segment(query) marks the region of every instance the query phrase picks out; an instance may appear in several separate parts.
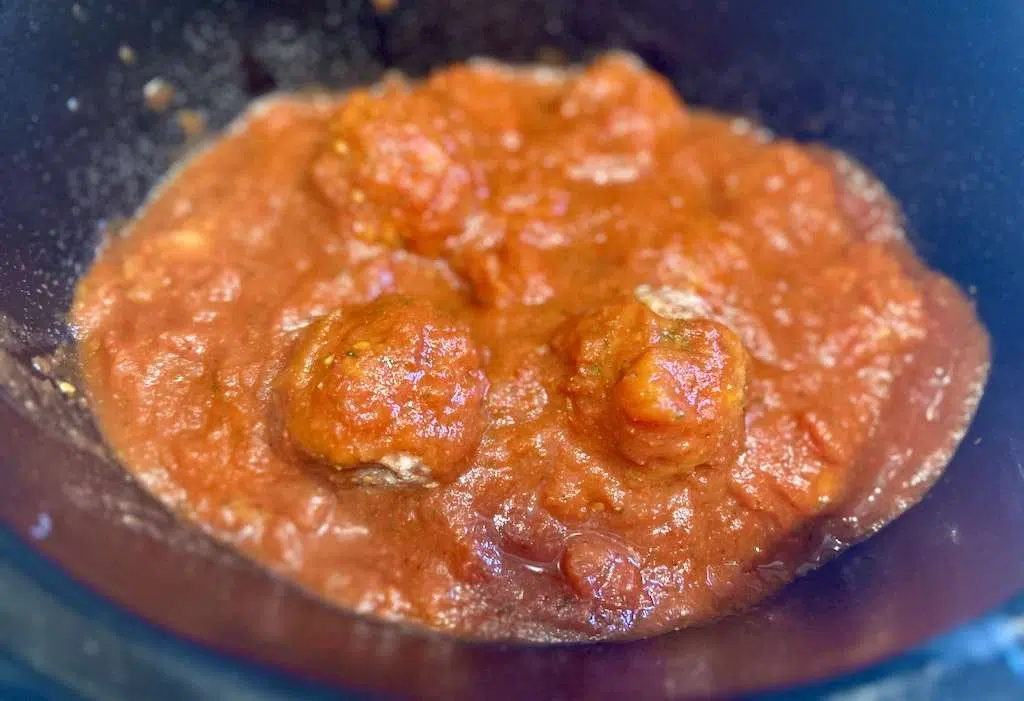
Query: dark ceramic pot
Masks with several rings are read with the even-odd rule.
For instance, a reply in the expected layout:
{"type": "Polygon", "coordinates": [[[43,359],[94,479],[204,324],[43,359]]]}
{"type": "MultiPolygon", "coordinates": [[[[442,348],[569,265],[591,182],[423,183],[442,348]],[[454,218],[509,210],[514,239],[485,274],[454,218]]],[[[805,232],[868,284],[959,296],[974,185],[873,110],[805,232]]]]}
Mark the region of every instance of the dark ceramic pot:
{"type": "Polygon", "coordinates": [[[323,2],[44,2],[0,1],[0,342],[0,519],[0,637],[13,665],[57,689],[105,698],[290,697],[327,690],[431,698],[659,698],[769,690],[831,678],[893,656],[1006,601],[1024,587],[1024,133],[1024,10],[1013,0],[972,3],[662,1],[628,0],[401,1],[391,14],[378,14],[362,0],[323,2]],[[256,94],[318,83],[339,87],[370,81],[392,66],[414,74],[476,54],[523,62],[553,48],[575,60],[612,46],[630,48],[671,78],[688,101],[758,117],[780,133],[846,148],[882,177],[905,206],[915,244],[926,259],[972,291],[994,340],[995,368],[977,419],[946,475],[925,501],[884,531],[754,610],[707,627],[632,643],[547,647],[462,643],[333,611],[176,521],[102,455],[82,407],[55,389],[54,370],[29,360],[67,339],[61,320],[75,280],[94,252],[100,221],[129,215],[183,148],[175,108],[201,108],[214,128],[225,125],[256,94]],[[170,114],[155,114],[142,104],[143,86],[157,75],[178,86],[170,114]]]}

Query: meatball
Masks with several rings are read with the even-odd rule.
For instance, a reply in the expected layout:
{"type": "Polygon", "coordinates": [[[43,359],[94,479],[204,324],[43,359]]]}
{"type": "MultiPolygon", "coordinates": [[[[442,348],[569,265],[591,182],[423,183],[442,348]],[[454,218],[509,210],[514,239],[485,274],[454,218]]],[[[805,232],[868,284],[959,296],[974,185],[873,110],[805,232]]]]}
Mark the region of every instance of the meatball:
{"type": "MultiPolygon", "coordinates": [[[[706,318],[670,318],[659,314],[633,296],[621,298],[568,321],[557,334],[553,345],[570,367],[565,389],[572,400],[573,416],[578,428],[613,448],[638,467],[666,474],[681,474],[698,465],[720,463],[735,457],[742,448],[744,433],[744,407],[748,356],[735,332],[722,324],[706,318]]],[[[658,308],[665,311],[673,307],[667,303],[658,308]]]]}
{"type": "Polygon", "coordinates": [[[571,125],[567,145],[569,152],[592,153],[642,154],[656,147],[658,139],[670,134],[679,134],[689,122],[685,108],[666,79],[646,69],[633,57],[622,54],[609,54],[593,63],[571,81],[559,106],[560,115],[571,125]]]}
{"type": "Polygon", "coordinates": [[[487,307],[507,308],[516,305],[538,305],[549,301],[555,293],[545,273],[544,251],[525,241],[521,233],[508,230],[508,221],[495,217],[473,218],[473,225],[469,230],[474,236],[462,236],[451,248],[451,262],[468,282],[475,302],[487,307]]]}
{"type": "Polygon", "coordinates": [[[338,210],[347,226],[363,240],[394,245],[402,244],[420,253],[438,254],[447,237],[461,230],[464,217],[471,211],[475,191],[481,184],[468,156],[467,130],[457,123],[457,115],[447,113],[445,105],[420,89],[410,89],[402,83],[392,83],[379,92],[355,91],[345,100],[331,124],[332,144],[314,165],[314,178],[321,192],[338,210]]]}
{"type": "Polygon", "coordinates": [[[761,148],[747,159],[736,164],[723,179],[722,188],[729,221],[747,234],[743,238],[747,250],[756,250],[758,255],[779,264],[801,267],[807,264],[801,260],[794,261],[796,256],[813,252],[816,259],[824,261],[841,251],[850,241],[838,207],[833,170],[798,145],[787,142],[779,142],[761,148]]]}
{"type": "Polygon", "coordinates": [[[385,466],[402,481],[444,482],[453,480],[474,452],[485,426],[483,406],[488,384],[467,327],[426,303],[402,296],[386,296],[364,305],[344,307],[321,319],[306,331],[280,381],[285,429],[294,447],[309,457],[343,471],[357,470],[365,476],[368,465],[385,466]]]}
{"type": "Polygon", "coordinates": [[[598,533],[586,532],[569,537],[559,562],[559,571],[577,596],[591,601],[603,608],[614,609],[634,609],[639,602],[643,589],[642,576],[637,556],[629,548],[610,537],[598,533]]]}

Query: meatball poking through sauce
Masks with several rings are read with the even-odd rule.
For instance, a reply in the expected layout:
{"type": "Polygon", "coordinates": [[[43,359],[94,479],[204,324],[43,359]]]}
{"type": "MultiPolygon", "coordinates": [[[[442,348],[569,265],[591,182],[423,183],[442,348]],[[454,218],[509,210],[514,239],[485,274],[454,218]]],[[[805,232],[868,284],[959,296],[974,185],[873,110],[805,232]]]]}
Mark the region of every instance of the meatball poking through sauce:
{"type": "Polygon", "coordinates": [[[554,346],[570,366],[566,387],[578,428],[602,441],[645,471],[667,474],[684,474],[699,465],[725,463],[740,454],[744,439],[744,407],[747,378],[747,354],[736,334],[723,324],[706,318],[671,318],[658,314],[636,297],[623,297],[568,321],[555,338],[554,346]]]}
{"type": "Polygon", "coordinates": [[[467,327],[426,303],[401,296],[386,296],[364,305],[345,307],[321,319],[305,332],[280,380],[285,429],[293,445],[306,456],[341,471],[359,483],[429,483],[453,481],[474,453],[485,426],[483,406],[488,384],[467,327]]]}
{"type": "Polygon", "coordinates": [[[435,255],[442,250],[445,239],[461,230],[463,219],[474,207],[476,193],[483,185],[479,171],[468,162],[469,145],[464,142],[467,131],[460,126],[458,113],[447,110],[443,102],[423,90],[415,91],[403,81],[391,81],[375,91],[355,90],[342,103],[330,126],[331,144],[313,166],[313,181],[340,216],[339,226],[365,241],[396,247],[406,247],[423,254],[435,255]]]}
{"type": "Polygon", "coordinates": [[[559,570],[573,592],[582,599],[590,600],[602,608],[628,610],[637,607],[643,592],[643,584],[638,557],[630,548],[603,534],[585,532],[570,537],[559,561],[559,570]]]}

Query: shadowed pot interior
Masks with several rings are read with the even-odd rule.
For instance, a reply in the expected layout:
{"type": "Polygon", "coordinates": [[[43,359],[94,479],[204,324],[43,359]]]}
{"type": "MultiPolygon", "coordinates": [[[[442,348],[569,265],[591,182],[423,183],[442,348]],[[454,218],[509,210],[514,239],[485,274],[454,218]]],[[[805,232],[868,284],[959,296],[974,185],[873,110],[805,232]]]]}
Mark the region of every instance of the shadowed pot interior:
{"type": "MultiPolygon", "coordinates": [[[[0,407],[0,516],[12,537],[4,552],[12,573],[31,566],[38,554],[119,607],[206,648],[346,689],[434,698],[508,697],[645,698],[760,690],[819,680],[880,660],[998,605],[1024,586],[1024,320],[1017,301],[1024,295],[1024,210],[1018,188],[1024,180],[1024,138],[1017,118],[1024,106],[1024,11],[1011,1],[986,3],[986,12],[948,1],[916,9],[884,3],[525,0],[495,3],[405,0],[381,14],[368,2],[50,3],[9,0],[0,5],[0,71],[6,91],[0,110],[0,407]],[[630,49],[672,79],[686,101],[755,117],[784,135],[845,148],[882,178],[905,208],[913,242],[924,259],[970,291],[993,338],[994,370],[978,415],[949,471],[922,503],[882,532],[748,613],[707,626],[636,642],[550,647],[465,643],[332,610],[177,521],[110,461],[79,398],[60,388],[75,370],[54,348],[68,340],[62,320],[75,280],[90,260],[105,222],[128,216],[185,148],[180,110],[199,110],[212,128],[222,127],[258,94],[319,84],[338,88],[372,81],[392,67],[411,74],[480,54],[520,62],[555,53],[582,60],[612,46],[630,49]],[[156,77],[176,86],[168,111],[155,113],[144,104],[145,85],[156,77]]],[[[37,599],[40,606],[61,606],[61,594],[37,599]]],[[[3,621],[18,621],[16,605],[6,606],[3,621]]],[[[137,625],[129,618],[103,625],[137,625]]]]}

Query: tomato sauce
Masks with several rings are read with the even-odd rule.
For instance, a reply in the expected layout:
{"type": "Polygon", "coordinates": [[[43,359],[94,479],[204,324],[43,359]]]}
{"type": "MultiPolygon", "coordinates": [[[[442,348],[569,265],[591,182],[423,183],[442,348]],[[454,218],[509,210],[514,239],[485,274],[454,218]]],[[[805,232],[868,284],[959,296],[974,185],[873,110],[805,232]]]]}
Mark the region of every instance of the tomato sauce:
{"type": "Polygon", "coordinates": [[[110,443],[136,478],[175,510],[285,577],[345,608],[468,636],[557,640],[646,635],[709,620],[757,601],[843,547],[868,535],[920,498],[950,457],[979,400],[988,367],[988,338],[960,290],[917,260],[902,237],[899,213],[881,186],[841,155],[772,137],[748,122],[686,108],[663,79],[627,56],[612,53],[580,69],[512,68],[485,61],[453,66],[416,83],[397,78],[347,93],[280,96],[255,104],[233,127],[168,178],[121,237],[111,239],[77,289],[72,315],[92,405],[110,443]]]}

